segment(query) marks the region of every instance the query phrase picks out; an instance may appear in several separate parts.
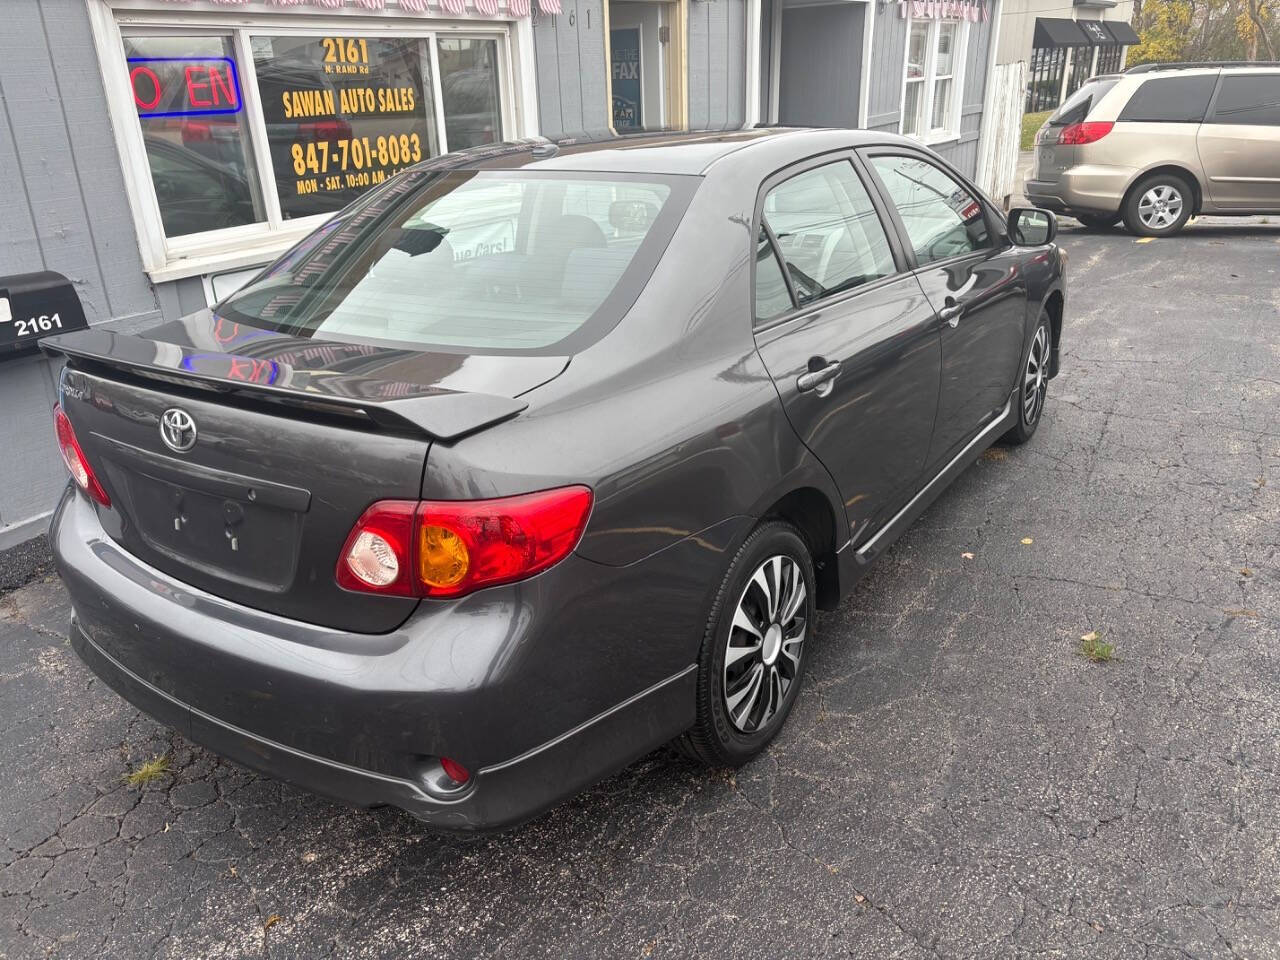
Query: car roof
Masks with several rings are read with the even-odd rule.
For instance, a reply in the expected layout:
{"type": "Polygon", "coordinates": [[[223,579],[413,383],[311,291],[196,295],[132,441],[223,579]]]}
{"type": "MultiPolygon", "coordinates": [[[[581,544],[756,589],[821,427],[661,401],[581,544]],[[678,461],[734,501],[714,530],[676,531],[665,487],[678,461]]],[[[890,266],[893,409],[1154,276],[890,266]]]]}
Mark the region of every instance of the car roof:
{"type": "Polygon", "coordinates": [[[829,150],[883,143],[913,143],[897,135],[856,130],[772,127],[706,132],[682,132],[564,139],[554,142],[541,139],[518,141],[461,151],[451,161],[439,165],[465,169],[503,169],[522,168],[531,170],[703,175],[715,164],[737,154],[794,153],[797,158],[829,150]]]}

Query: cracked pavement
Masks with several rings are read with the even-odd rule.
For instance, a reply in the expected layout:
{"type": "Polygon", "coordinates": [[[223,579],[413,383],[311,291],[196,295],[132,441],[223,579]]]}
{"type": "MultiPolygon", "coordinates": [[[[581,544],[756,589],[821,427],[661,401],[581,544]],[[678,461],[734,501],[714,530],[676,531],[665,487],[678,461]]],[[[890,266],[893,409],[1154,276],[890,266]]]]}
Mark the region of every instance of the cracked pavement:
{"type": "Polygon", "coordinates": [[[707,771],[660,751],[516,832],[471,839],[433,835],[396,810],[352,811],[225,763],[137,713],[84,669],[63,639],[70,608],[56,578],[19,589],[0,601],[0,957],[577,957],[1154,958],[1280,957],[1280,310],[1280,226],[1202,219],[1178,238],[1143,244],[1120,232],[1087,235],[1065,220],[1062,239],[1071,256],[1062,366],[1037,437],[1025,448],[999,450],[969,469],[819,627],[801,697],[785,730],[763,758],[738,771],[707,771]],[[140,789],[122,780],[141,761],[168,754],[172,775],[140,789]],[[1092,664],[1079,654],[1081,635],[1094,629],[1116,645],[1117,661],[1092,664]]]}

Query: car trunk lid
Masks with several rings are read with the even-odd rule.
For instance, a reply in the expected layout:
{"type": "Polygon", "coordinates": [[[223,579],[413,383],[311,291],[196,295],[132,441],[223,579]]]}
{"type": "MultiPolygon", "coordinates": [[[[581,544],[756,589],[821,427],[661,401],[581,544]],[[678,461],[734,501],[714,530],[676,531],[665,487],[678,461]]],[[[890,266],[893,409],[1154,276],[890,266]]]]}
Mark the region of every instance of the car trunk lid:
{"type": "Polygon", "coordinates": [[[139,558],[182,581],[233,601],[291,618],[359,632],[381,632],[396,628],[414,608],[415,599],[346,592],[336,585],[334,572],[344,540],[365,507],[379,499],[418,499],[430,443],[449,442],[517,415],[527,404],[518,396],[561,373],[567,358],[543,356],[483,356],[400,349],[302,338],[225,322],[207,311],[135,336],[93,329],[44,341],[47,350],[67,357],[61,401],[87,457],[110,495],[113,506],[98,510],[107,534],[139,558]]]}

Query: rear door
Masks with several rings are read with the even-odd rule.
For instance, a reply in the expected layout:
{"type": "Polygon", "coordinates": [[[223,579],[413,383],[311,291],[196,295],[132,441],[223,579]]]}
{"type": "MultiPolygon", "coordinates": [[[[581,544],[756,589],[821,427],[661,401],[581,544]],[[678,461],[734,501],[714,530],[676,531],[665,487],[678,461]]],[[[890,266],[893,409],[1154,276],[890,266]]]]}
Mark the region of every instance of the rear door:
{"type": "Polygon", "coordinates": [[[853,536],[880,517],[919,477],[929,443],[936,407],[940,358],[937,324],[916,278],[905,270],[906,262],[868,184],[866,170],[849,154],[822,157],[777,174],[761,188],[755,220],[758,242],[754,269],[756,342],[796,432],[833,475],[842,494],[853,536]]]}
{"type": "Polygon", "coordinates": [[[1198,148],[1213,203],[1225,209],[1280,210],[1280,72],[1241,73],[1224,71],[1208,114],[1198,133],[1198,148]]]}
{"type": "Polygon", "coordinates": [[[936,423],[927,460],[931,467],[945,461],[1000,412],[1009,397],[1021,357],[1026,323],[1026,286],[1015,254],[1007,244],[999,241],[982,202],[963,182],[933,159],[906,148],[869,148],[864,154],[890,207],[899,235],[935,315],[934,323],[941,336],[941,379],[936,423]]]}

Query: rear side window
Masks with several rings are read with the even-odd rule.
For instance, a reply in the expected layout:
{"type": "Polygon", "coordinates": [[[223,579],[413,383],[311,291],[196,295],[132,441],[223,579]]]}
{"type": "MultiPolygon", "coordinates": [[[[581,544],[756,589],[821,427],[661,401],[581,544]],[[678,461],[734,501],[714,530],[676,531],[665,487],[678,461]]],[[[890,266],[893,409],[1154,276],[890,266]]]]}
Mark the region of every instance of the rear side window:
{"type": "Polygon", "coordinates": [[[803,172],[769,191],[764,201],[764,219],[774,234],[799,305],[892,274],[895,268],[885,230],[853,166],[847,161],[839,161],[803,172]]]}
{"type": "Polygon", "coordinates": [[[779,262],[766,233],[762,227],[759,233],[756,256],[755,297],[755,317],[758,322],[766,322],[780,316],[793,307],[791,296],[779,262]]]}
{"type": "Polygon", "coordinates": [[[1051,116],[1048,122],[1056,127],[1084,121],[1087,117],[1094,104],[1098,103],[1116,84],[1118,80],[1101,80],[1086,83],[1066,100],[1051,116]]]}
{"type": "Polygon", "coordinates": [[[470,352],[547,352],[570,348],[607,330],[631,304],[664,249],[695,186],[692,178],[626,175],[583,176],[468,170],[451,172],[413,171],[392,182],[364,206],[337,217],[247,287],[215,307],[218,315],[231,320],[299,336],[470,352]]]}
{"type": "Polygon", "coordinates": [[[1223,78],[1222,84],[1210,122],[1221,124],[1259,125],[1280,126],[1280,74],[1264,75],[1228,75],[1223,78]]]}
{"type": "Polygon", "coordinates": [[[1192,76],[1151,79],[1141,84],[1119,114],[1118,121],[1151,122],[1173,122],[1198,123],[1202,121],[1216,82],[1216,77],[1212,75],[1192,76]]]}

